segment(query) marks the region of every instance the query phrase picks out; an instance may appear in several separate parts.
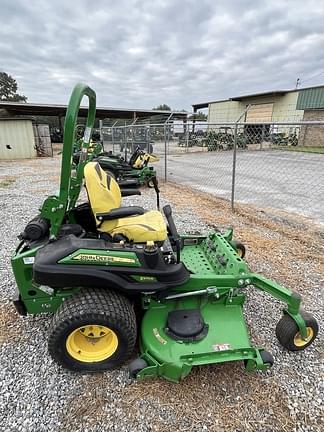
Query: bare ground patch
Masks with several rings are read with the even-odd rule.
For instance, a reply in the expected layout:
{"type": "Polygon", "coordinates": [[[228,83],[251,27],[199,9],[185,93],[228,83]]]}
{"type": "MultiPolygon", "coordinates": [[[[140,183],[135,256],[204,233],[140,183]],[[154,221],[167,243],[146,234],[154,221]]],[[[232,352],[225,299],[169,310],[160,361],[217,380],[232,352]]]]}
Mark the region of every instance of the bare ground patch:
{"type": "Polygon", "coordinates": [[[0,304],[0,345],[21,339],[21,330],[17,314],[13,305],[6,303],[4,304],[0,304]]]}
{"type": "Polygon", "coordinates": [[[195,368],[187,378],[178,384],[156,379],[137,382],[133,381],[124,388],[113,388],[109,374],[85,376],[83,389],[72,398],[62,417],[61,431],[71,428],[82,430],[95,427],[104,422],[106,426],[132,422],[133,427],[130,431],[142,430],[141,426],[146,423],[147,430],[166,432],[172,430],[187,432],[208,430],[212,432],[249,431],[265,430],[270,431],[292,431],[295,421],[290,415],[286,396],[274,378],[270,376],[266,378],[259,373],[247,374],[238,365],[230,364],[195,368]],[[112,400],[116,407],[116,395],[118,391],[119,407],[112,412],[110,406],[112,400]],[[146,418],[155,419],[148,424],[144,419],[146,418]]]}
{"type": "Polygon", "coordinates": [[[12,185],[16,180],[16,178],[11,176],[0,176],[0,188],[6,188],[12,185]]]}

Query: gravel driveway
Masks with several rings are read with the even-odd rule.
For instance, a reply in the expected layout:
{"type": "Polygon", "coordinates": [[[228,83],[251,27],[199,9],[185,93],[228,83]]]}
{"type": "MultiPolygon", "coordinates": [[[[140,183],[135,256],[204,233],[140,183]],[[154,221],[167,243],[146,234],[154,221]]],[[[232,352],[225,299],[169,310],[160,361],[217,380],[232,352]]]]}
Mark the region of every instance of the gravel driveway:
{"type": "MultiPolygon", "coordinates": [[[[307,153],[270,150],[268,151],[237,151],[235,201],[243,203],[247,203],[263,209],[273,208],[302,215],[310,218],[317,222],[324,223],[324,155],[307,153]]],[[[183,184],[230,200],[231,196],[232,168],[232,162],[233,156],[232,151],[222,151],[218,152],[202,152],[168,156],[167,166],[168,180],[183,184]]],[[[160,163],[161,175],[164,174],[163,159],[160,163]]]]}
{"type": "MultiPolygon", "coordinates": [[[[0,431],[61,432],[69,430],[75,432],[98,431],[213,431],[217,432],[246,431],[321,431],[323,426],[323,344],[321,336],[307,351],[295,354],[283,350],[276,341],[274,330],[281,313],[282,304],[259,292],[249,289],[245,313],[254,343],[267,348],[275,356],[275,366],[266,373],[245,373],[239,363],[197,368],[180,384],[171,384],[162,380],[150,380],[138,382],[129,379],[126,365],[119,369],[101,374],[87,375],[75,374],[62,369],[53,362],[47,352],[47,332],[50,316],[30,316],[22,318],[17,315],[9,300],[14,291],[15,283],[10,267],[10,257],[16,245],[16,236],[36,213],[44,197],[57,188],[59,159],[55,158],[0,164],[1,301],[0,306],[0,431]]],[[[234,216],[230,211],[227,204],[207,194],[202,194],[183,187],[170,184],[163,187],[163,201],[173,203],[179,231],[207,230],[214,225],[233,225],[237,235],[248,247],[247,259],[252,269],[298,290],[303,296],[306,309],[320,321],[323,317],[323,233],[318,227],[305,226],[302,221],[285,219],[277,215],[268,216],[260,212],[251,212],[242,205],[234,216]]],[[[138,204],[148,208],[155,207],[155,198],[153,190],[146,190],[141,197],[134,198],[138,204]]]]}

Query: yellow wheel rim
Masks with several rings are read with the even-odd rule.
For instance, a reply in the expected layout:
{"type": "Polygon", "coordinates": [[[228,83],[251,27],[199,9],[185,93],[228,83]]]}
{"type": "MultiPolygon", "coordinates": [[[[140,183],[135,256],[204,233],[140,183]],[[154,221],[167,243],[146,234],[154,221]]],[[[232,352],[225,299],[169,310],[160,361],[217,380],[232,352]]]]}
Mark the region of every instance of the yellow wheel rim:
{"type": "Polygon", "coordinates": [[[237,254],[241,259],[243,255],[243,250],[239,248],[237,250],[237,254]]]}
{"type": "Polygon", "coordinates": [[[307,334],[306,339],[302,339],[300,332],[297,333],[294,338],[294,345],[298,347],[302,347],[304,346],[311,341],[314,335],[314,332],[312,328],[310,327],[306,327],[307,334]]]}
{"type": "Polygon", "coordinates": [[[117,349],[118,345],[118,338],[114,331],[107,327],[94,324],[89,324],[78,328],[71,332],[66,341],[66,349],[71,357],[81,362],[91,363],[94,362],[99,362],[107,359],[113,355],[117,349]]]}

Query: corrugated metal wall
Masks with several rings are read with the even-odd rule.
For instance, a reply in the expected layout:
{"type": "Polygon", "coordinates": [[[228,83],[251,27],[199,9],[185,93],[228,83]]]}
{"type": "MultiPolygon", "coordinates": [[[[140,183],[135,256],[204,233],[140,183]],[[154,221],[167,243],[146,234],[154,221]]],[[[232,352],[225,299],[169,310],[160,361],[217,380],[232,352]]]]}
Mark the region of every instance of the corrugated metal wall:
{"type": "MultiPolygon", "coordinates": [[[[210,103],[209,106],[208,121],[211,122],[234,122],[246,108],[249,104],[256,107],[262,105],[268,105],[273,104],[272,119],[267,115],[267,121],[297,121],[302,120],[304,111],[296,109],[298,91],[293,92],[289,92],[282,96],[252,96],[248,98],[245,98],[241,101],[225,101],[214,103],[210,103]]],[[[259,122],[265,121],[260,118],[259,122]]]]}
{"type": "Polygon", "coordinates": [[[0,160],[8,159],[32,158],[36,157],[35,142],[32,121],[25,119],[16,119],[12,120],[0,119],[0,160]]]}
{"type": "Polygon", "coordinates": [[[33,124],[33,129],[35,138],[36,148],[38,156],[53,156],[53,152],[51,140],[50,135],[49,125],[45,124],[33,124]]]}
{"type": "Polygon", "coordinates": [[[299,91],[299,93],[297,103],[297,109],[302,109],[300,110],[309,109],[317,109],[324,108],[324,87],[319,87],[321,88],[313,88],[302,90],[299,91]]]}

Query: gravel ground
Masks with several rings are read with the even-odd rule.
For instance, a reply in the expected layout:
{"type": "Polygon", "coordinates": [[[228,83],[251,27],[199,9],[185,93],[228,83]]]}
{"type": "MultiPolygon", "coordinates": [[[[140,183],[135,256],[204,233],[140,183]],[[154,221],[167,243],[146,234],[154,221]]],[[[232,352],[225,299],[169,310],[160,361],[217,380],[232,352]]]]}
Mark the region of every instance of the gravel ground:
{"type": "MultiPolygon", "coordinates": [[[[323,341],[321,333],[312,347],[301,353],[290,353],[281,348],[275,337],[274,330],[281,313],[281,303],[253,289],[248,289],[245,313],[253,342],[268,349],[275,356],[275,366],[266,373],[257,372],[246,374],[238,363],[196,368],[181,384],[172,384],[162,380],[150,380],[139,382],[129,379],[126,365],[119,369],[101,374],[87,375],[76,374],[63,370],[54,363],[47,353],[47,332],[50,320],[48,316],[20,318],[9,301],[16,285],[8,262],[16,244],[16,236],[28,221],[34,216],[44,197],[58,185],[58,158],[0,164],[0,195],[2,214],[0,221],[1,247],[0,361],[1,392],[0,397],[0,431],[139,431],[287,431],[323,431],[323,341]]],[[[205,194],[172,184],[163,187],[163,202],[172,202],[179,231],[203,231],[217,225],[235,227],[236,234],[248,247],[247,259],[252,269],[299,291],[303,295],[305,308],[321,322],[323,317],[323,233],[319,227],[307,225],[304,220],[277,213],[250,212],[247,207],[238,207],[236,214],[230,213],[227,203],[205,194]]],[[[139,205],[152,209],[155,203],[154,191],[146,190],[141,197],[135,198],[139,205]]],[[[128,198],[127,202],[133,202],[134,198],[128,198]]]]}

